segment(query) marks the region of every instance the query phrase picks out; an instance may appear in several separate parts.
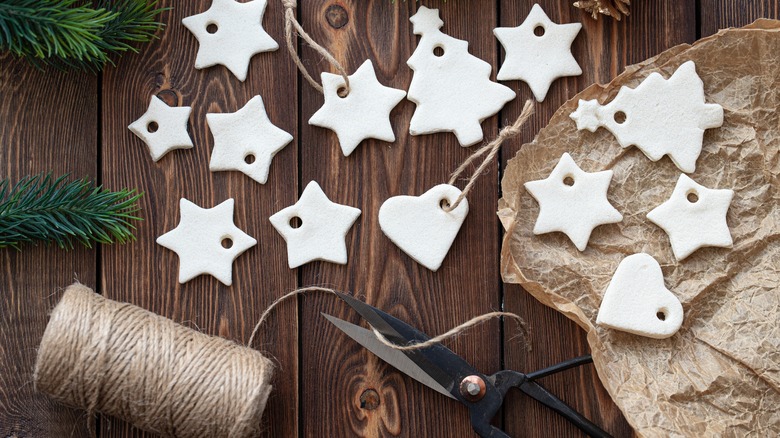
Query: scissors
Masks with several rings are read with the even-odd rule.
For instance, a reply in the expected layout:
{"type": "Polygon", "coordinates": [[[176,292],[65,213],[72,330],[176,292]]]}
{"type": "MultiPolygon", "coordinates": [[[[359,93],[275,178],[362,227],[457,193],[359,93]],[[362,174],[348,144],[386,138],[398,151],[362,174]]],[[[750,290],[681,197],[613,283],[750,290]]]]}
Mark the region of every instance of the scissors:
{"type": "MultiPolygon", "coordinates": [[[[593,362],[590,355],[582,356],[527,374],[511,370],[503,370],[488,376],[479,372],[459,356],[441,344],[414,350],[397,350],[382,343],[372,331],[324,313],[322,315],[351,338],[380,358],[412,378],[440,393],[464,404],[469,410],[472,427],[479,436],[485,438],[510,438],[505,432],[489,423],[499,410],[509,389],[516,388],[558,413],[591,437],[611,437],[601,429],[536,382],[540,378],[571,368],[593,362]]],[[[403,346],[427,341],[429,337],[408,324],[374,307],[343,293],[337,294],[391,343],[403,346]]]]}

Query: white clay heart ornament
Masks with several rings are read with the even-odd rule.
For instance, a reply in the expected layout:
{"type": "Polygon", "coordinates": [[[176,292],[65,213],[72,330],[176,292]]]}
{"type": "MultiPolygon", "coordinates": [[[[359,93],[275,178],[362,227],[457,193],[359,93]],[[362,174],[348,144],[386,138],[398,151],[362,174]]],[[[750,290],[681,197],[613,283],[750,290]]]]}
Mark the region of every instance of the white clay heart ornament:
{"type": "Polygon", "coordinates": [[[683,319],[683,308],[676,296],[665,287],[663,275],[659,264],[651,255],[639,253],[627,257],[621,261],[604,295],[598,314],[596,323],[602,326],[630,333],[657,339],[667,338],[675,334],[681,326],[683,319]]]}
{"type": "Polygon", "coordinates": [[[378,216],[380,227],[386,236],[402,250],[416,261],[432,271],[436,271],[441,265],[461,227],[468,213],[468,203],[465,198],[451,212],[445,209],[445,205],[452,205],[462,192],[452,185],[442,184],[432,188],[419,197],[409,196],[396,196],[385,201],[380,208],[378,216]]]}

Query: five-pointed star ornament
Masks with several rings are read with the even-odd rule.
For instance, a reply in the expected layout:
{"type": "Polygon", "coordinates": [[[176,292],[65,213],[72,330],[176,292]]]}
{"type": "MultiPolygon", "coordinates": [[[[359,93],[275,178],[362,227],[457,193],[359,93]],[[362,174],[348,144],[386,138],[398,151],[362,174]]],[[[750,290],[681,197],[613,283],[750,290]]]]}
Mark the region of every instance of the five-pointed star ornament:
{"type": "Polygon", "coordinates": [[[254,0],[246,2],[240,2],[233,0],[213,0],[211,7],[205,12],[182,19],[183,25],[192,32],[199,42],[199,49],[196,57],[195,68],[200,69],[220,64],[228,68],[242,83],[246,78],[251,57],[258,53],[277,49],[278,45],[266,32],[262,26],[263,15],[267,4],[267,0],[254,0]]]}
{"type": "Polygon", "coordinates": [[[229,287],[232,283],[232,263],[239,255],[256,244],[256,240],[235,226],[233,221],[234,207],[234,200],[231,198],[210,209],[204,209],[182,197],[180,201],[181,220],[176,228],[158,237],[157,243],[177,253],[180,261],[179,272],[179,282],[184,283],[202,274],[210,274],[229,287]]]}
{"type": "Polygon", "coordinates": [[[580,251],[584,251],[593,229],[599,225],[615,223],[622,221],[622,215],[607,201],[607,192],[613,174],[612,170],[590,173],[582,171],[568,153],[564,154],[547,179],[527,182],[524,188],[538,201],[540,208],[539,215],[533,230],[536,235],[557,231],[565,233],[580,251]]]}
{"type": "Polygon", "coordinates": [[[129,130],[146,143],[154,162],[172,150],[193,148],[193,144],[187,130],[187,126],[191,111],[191,107],[170,107],[157,97],[153,95],[148,108],[145,114],[128,126],[129,130]]]}
{"type": "Polygon", "coordinates": [[[535,3],[526,19],[520,26],[512,28],[495,28],[494,34],[506,50],[506,58],[497,75],[497,80],[522,80],[528,84],[537,101],[543,102],[552,82],[560,77],[581,75],[582,71],[571,52],[571,44],[582,27],[581,23],[559,24],[552,22],[540,6],[535,3]]]}
{"type": "Polygon", "coordinates": [[[293,269],[314,260],[319,260],[341,264],[347,264],[347,252],[345,240],[346,235],[353,224],[362,213],[359,209],[331,202],[324,193],[318,183],[311,181],[306,187],[297,203],[278,212],[270,217],[270,222],[287,242],[289,268],[293,269]],[[294,227],[292,223],[296,218],[300,220],[300,226],[294,227]]]}
{"type": "Polygon", "coordinates": [[[366,60],[349,79],[350,92],[343,98],[338,94],[345,84],[342,76],[329,73],[321,73],[325,103],[309,120],[309,124],[333,130],[337,135],[344,155],[349,156],[364,139],[372,138],[390,142],[396,141],[389,117],[391,111],[406,95],[405,91],[383,86],[378,80],[371,60],[366,60]]]}
{"type": "Polygon", "coordinates": [[[673,252],[677,260],[682,260],[700,248],[707,246],[722,247],[732,247],[733,241],[726,220],[726,215],[734,194],[733,190],[727,189],[709,189],[697,183],[685,174],[681,174],[670,198],[647,214],[648,219],[663,229],[669,236],[673,252]]]}
{"type": "Polygon", "coordinates": [[[272,124],[266,113],[262,99],[259,95],[251,99],[245,106],[235,113],[210,113],[206,116],[208,125],[214,138],[214,144],[209,165],[211,171],[239,170],[261,184],[266,183],[273,156],[288,144],[294,138],[290,134],[272,124]]]}

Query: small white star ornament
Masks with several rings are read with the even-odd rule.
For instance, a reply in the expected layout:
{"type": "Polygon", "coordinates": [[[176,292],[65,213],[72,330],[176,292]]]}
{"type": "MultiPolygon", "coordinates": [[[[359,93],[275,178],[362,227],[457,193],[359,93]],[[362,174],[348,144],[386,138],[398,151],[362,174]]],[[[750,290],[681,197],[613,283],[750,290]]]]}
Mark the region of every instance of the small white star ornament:
{"type": "Polygon", "coordinates": [[[321,73],[325,103],[309,120],[309,124],[333,130],[337,135],[344,156],[349,156],[363,140],[371,138],[389,142],[395,142],[395,136],[389,119],[391,110],[407,95],[405,91],[383,86],[378,80],[371,60],[366,60],[349,79],[350,91],[344,98],[339,95],[339,90],[345,86],[342,76],[329,73],[321,73]]]}
{"type": "Polygon", "coordinates": [[[623,216],[607,201],[607,193],[613,172],[609,170],[592,173],[583,172],[568,153],[564,154],[547,179],[525,182],[525,188],[539,203],[540,210],[532,233],[538,235],[553,232],[562,232],[568,236],[580,252],[585,250],[593,229],[600,225],[622,222],[623,216]]]}
{"type": "Polygon", "coordinates": [[[597,317],[596,323],[602,326],[642,336],[659,339],[671,337],[679,330],[683,321],[684,313],[679,299],[665,287],[663,274],[659,264],[652,256],[644,253],[629,255],[621,261],[604,295],[597,317]]]}
{"type": "Polygon", "coordinates": [[[612,133],[624,149],[635,144],[651,161],[656,161],[667,155],[682,172],[693,173],[702,148],[703,136],[706,129],[720,127],[723,122],[723,109],[719,104],[705,104],[703,82],[696,72],[694,61],[687,61],[679,67],[669,79],[665,79],[658,73],[652,73],[634,89],[623,86],[611,102],[602,106],[595,100],[580,100],[577,110],[569,116],[577,123],[577,130],[587,129],[593,133],[601,125],[612,133]]]}
{"type": "Polygon", "coordinates": [[[581,29],[581,23],[559,24],[552,22],[540,6],[535,4],[524,22],[519,27],[494,29],[494,34],[501,43],[506,52],[506,59],[497,74],[497,80],[522,80],[528,84],[536,100],[540,102],[544,100],[552,82],[561,77],[581,75],[582,71],[571,52],[571,44],[581,29]],[[539,27],[541,35],[535,33],[539,27]]]}
{"type": "Polygon", "coordinates": [[[235,170],[240,171],[259,183],[264,184],[267,180],[272,160],[275,154],[286,146],[294,138],[290,134],[272,124],[267,115],[263,103],[262,99],[259,95],[254,97],[242,108],[234,113],[210,113],[206,115],[207,122],[214,138],[214,144],[209,165],[210,171],[222,171],[235,170]]]}
{"type": "Polygon", "coordinates": [[[461,146],[468,147],[483,140],[482,121],[498,112],[505,104],[517,96],[509,87],[490,81],[491,65],[468,52],[468,42],[454,38],[439,31],[444,23],[439,17],[438,9],[430,9],[422,5],[416,14],[410,18],[414,28],[414,33],[422,36],[417,48],[406,63],[415,72],[408,91],[408,99],[417,105],[410,123],[410,135],[419,135],[440,132],[454,132],[461,146]]]}
{"type": "Polygon", "coordinates": [[[727,189],[709,189],[697,183],[685,174],[681,174],[670,198],[647,214],[649,220],[660,227],[668,234],[674,255],[677,260],[684,259],[697,250],[705,246],[722,247],[732,247],[733,241],[726,220],[726,215],[734,194],[733,190],[727,189]]]}
{"type": "Polygon", "coordinates": [[[179,282],[184,283],[202,274],[211,275],[227,286],[232,285],[232,265],[234,260],[248,249],[256,245],[257,241],[235,226],[233,221],[234,209],[234,200],[231,198],[210,209],[204,209],[182,197],[180,201],[181,220],[176,228],[158,237],[157,243],[177,253],[179,257],[179,282]]]}
{"type": "Polygon", "coordinates": [[[380,208],[378,216],[380,227],[385,235],[403,251],[419,263],[432,271],[436,271],[440,267],[460,229],[469,211],[468,201],[464,198],[457,207],[450,211],[445,210],[445,206],[454,204],[461,192],[458,188],[447,184],[441,184],[432,188],[419,197],[411,196],[394,196],[385,201],[380,208]]]}
{"type": "Polygon", "coordinates": [[[156,96],[152,96],[149,106],[145,114],[127,127],[148,146],[152,159],[156,162],[171,150],[192,148],[193,144],[187,130],[188,121],[191,113],[191,107],[186,106],[180,107],[171,107],[156,96]]]}
{"type": "Polygon", "coordinates": [[[287,242],[288,262],[290,270],[312,261],[319,260],[340,264],[347,264],[346,235],[361,213],[359,209],[335,203],[329,200],[317,182],[311,181],[304,190],[299,200],[295,204],[280,211],[270,217],[270,222],[287,242]],[[291,223],[296,217],[300,220],[300,225],[296,229],[291,223]]]}
{"type": "Polygon", "coordinates": [[[246,79],[251,57],[257,53],[279,49],[278,45],[266,32],[262,26],[263,15],[267,4],[267,0],[256,0],[245,2],[240,2],[233,0],[213,0],[211,7],[203,13],[187,17],[182,20],[183,25],[198,39],[199,47],[194,68],[201,69],[219,64],[225,66],[242,82],[246,79]]]}

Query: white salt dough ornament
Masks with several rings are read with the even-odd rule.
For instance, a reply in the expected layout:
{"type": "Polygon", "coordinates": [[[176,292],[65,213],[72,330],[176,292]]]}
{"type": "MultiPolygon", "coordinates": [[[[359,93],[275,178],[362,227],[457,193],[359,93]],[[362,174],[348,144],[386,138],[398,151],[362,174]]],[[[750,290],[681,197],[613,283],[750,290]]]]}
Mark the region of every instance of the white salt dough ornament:
{"type": "Polygon", "coordinates": [[[346,235],[361,213],[360,209],[335,203],[329,200],[317,182],[311,181],[304,190],[297,203],[278,212],[270,217],[270,222],[287,242],[288,262],[290,270],[312,261],[319,260],[340,264],[347,264],[346,235]],[[293,228],[292,221],[297,217],[300,221],[300,226],[293,228]]]}
{"type": "Polygon", "coordinates": [[[539,203],[540,211],[532,233],[538,235],[553,232],[562,232],[568,236],[580,252],[584,251],[594,228],[600,225],[620,222],[624,217],[607,201],[607,193],[613,172],[609,170],[591,173],[585,172],[577,165],[568,153],[564,153],[547,179],[525,182],[525,188],[539,203]]]}
{"type": "Polygon", "coordinates": [[[677,260],[682,260],[700,248],[708,246],[721,247],[731,247],[733,243],[726,219],[727,212],[734,195],[733,189],[709,189],[697,183],[685,174],[681,174],[670,198],[647,214],[648,219],[663,229],[669,236],[673,252],[677,260]]]}
{"type": "Polygon", "coordinates": [[[605,327],[651,338],[662,339],[672,336],[679,330],[683,321],[684,312],[681,304],[674,294],[665,287],[663,275],[659,263],[651,256],[644,253],[637,253],[624,258],[619,265],[604,295],[597,317],[596,323],[605,327]]]}
{"type": "Polygon", "coordinates": [[[256,0],[245,2],[240,2],[233,0],[213,0],[210,8],[205,12],[182,19],[183,25],[192,32],[199,42],[199,47],[195,62],[195,69],[203,69],[217,64],[224,65],[242,82],[246,79],[251,57],[257,53],[279,49],[278,45],[266,32],[262,26],[263,15],[267,4],[267,0],[256,0]]]}
{"type": "Polygon", "coordinates": [[[458,188],[448,184],[441,184],[432,188],[420,196],[397,196],[387,199],[380,208],[378,215],[380,227],[385,235],[402,250],[416,261],[434,272],[440,267],[461,227],[469,211],[468,201],[464,198],[456,208],[449,212],[444,209],[444,205],[453,205],[461,192],[458,188]]]}
{"type": "Polygon", "coordinates": [[[696,73],[694,61],[687,61],[678,68],[668,80],[655,71],[634,89],[623,86],[611,102],[602,106],[595,100],[580,100],[577,110],[569,116],[577,123],[577,130],[587,129],[593,133],[601,125],[612,133],[624,149],[634,144],[653,162],[667,155],[680,170],[687,173],[694,172],[702,147],[704,130],[721,126],[723,122],[723,109],[719,104],[706,104],[702,80],[696,73]]]}
{"type": "Polygon", "coordinates": [[[152,159],[156,162],[170,151],[177,149],[187,149],[192,148],[193,144],[187,130],[188,121],[191,113],[191,107],[170,107],[156,96],[152,96],[149,106],[145,114],[127,127],[148,146],[152,159]]]}
{"type": "Polygon", "coordinates": [[[512,28],[495,28],[494,34],[506,51],[506,59],[497,74],[497,80],[522,80],[528,84],[536,100],[540,102],[544,100],[552,82],[561,77],[581,75],[582,71],[571,52],[571,44],[581,29],[581,23],[559,24],[552,22],[540,6],[535,4],[527,17],[520,26],[512,28]]]}
{"type": "Polygon", "coordinates": [[[204,209],[182,197],[180,201],[180,222],[176,228],[158,237],[157,243],[177,253],[180,261],[179,272],[179,282],[184,283],[202,274],[212,275],[227,286],[232,285],[232,264],[237,257],[248,249],[256,245],[257,241],[235,226],[233,221],[234,209],[234,200],[231,198],[210,209],[204,209]]]}
{"type": "Polygon", "coordinates": [[[410,135],[417,135],[441,132],[453,132],[462,146],[470,146],[484,139],[481,124],[483,120],[497,113],[505,104],[517,96],[509,87],[490,81],[491,65],[468,53],[468,42],[454,38],[439,31],[444,23],[439,17],[438,9],[430,9],[422,5],[416,14],[410,18],[414,28],[414,33],[422,36],[417,48],[406,63],[415,72],[408,91],[408,99],[417,105],[410,123],[410,135]]]}
{"type": "Polygon", "coordinates": [[[390,142],[395,142],[395,136],[389,119],[391,110],[407,95],[405,91],[383,86],[378,80],[371,60],[366,60],[349,79],[350,89],[348,95],[342,97],[337,93],[346,85],[341,75],[322,73],[324,104],[309,120],[309,124],[333,130],[337,135],[344,156],[349,156],[364,139],[372,138],[390,142]]]}
{"type": "Polygon", "coordinates": [[[259,95],[254,97],[242,108],[234,113],[210,113],[206,115],[207,122],[214,138],[214,147],[212,151],[209,167],[211,171],[219,171],[236,170],[242,172],[254,180],[262,184],[266,183],[271,163],[275,154],[286,146],[293,138],[290,134],[272,124],[267,115],[263,103],[262,99],[259,95]]]}

